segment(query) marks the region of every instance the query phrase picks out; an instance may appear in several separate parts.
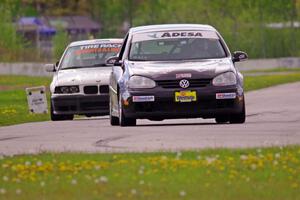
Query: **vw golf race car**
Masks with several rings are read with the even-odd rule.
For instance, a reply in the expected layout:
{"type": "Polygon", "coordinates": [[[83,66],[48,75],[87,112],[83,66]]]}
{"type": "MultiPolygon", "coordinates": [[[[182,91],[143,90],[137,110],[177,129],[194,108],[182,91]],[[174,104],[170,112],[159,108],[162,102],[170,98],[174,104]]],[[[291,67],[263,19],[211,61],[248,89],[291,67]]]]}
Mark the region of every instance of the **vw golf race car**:
{"type": "Polygon", "coordinates": [[[231,54],[225,42],[216,29],[208,25],[178,24],[171,25],[156,25],[131,28],[126,36],[122,47],[118,56],[112,57],[107,61],[114,63],[110,84],[110,121],[112,125],[131,126],[136,125],[136,119],[143,119],[158,120],[180,118],[215,118],[217,123],[245,123],[245,104],[243,86],[243,77],[239,72],[233,63],[247,59],[247,54],[240,51],[231,54]]]}
{"type": "Polygon", "coordinates": [[[50,72],[55,72],[50,86],[51,96],[51,120],[55,121],[62,120],[72,120],[75,114],[81,115],[92,116],[104,115],[109,113],[109,78],[111,71],[111,66],[107,66],[106,59],[118,53],[122,44],[123,39],[98,39],[96,40],[90,40],[74,42],[68,46],[59,62],[55,65],[51,64],[46,65],[46,70],[50,72]]]}

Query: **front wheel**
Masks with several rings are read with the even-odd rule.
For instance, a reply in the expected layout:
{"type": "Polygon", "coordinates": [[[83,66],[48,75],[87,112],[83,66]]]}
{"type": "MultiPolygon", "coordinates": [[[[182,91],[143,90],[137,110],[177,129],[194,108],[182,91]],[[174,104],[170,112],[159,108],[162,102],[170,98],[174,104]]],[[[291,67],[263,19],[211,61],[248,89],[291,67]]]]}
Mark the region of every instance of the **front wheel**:
{"type": "Polygon", "coordinates": [[[243,101],[243,105],[242,105],[243,107],[241,113],[231,115],[230,118],[229,122],[232,124],[241,124],[245,122],[246,118],[245,103],[244,99],[243,101]]]}
{"type": "Polygon", "coordinates": [[[109,107],[110,115],[110,123],[112,126],[116,126],[119,125],[119,118],[112,115],[112,101],[110,97],[109,107]]]}
{"type": "Polygon", "coordinates": [[[221,124],[227,123],[229,120],[230,119],[226,116],[217,116],[215,119],[216,123],[221,124]]]}
{"type": "Polygon", "coordinates": [[[52,121],[60,121],[69,120],[73,120],[74,116],[75,115],[60,115],[54,114],[53,109],[52,103],[51,102],[50,111],[50,117],[52,121]]]}
{"type": "Polygon", "coordinates": [[[120,126],[124,126],[122,127],[129,126],[136,126],[136,119],[134,118],[129,118],[124,116],[123,109],[122,99],[119,95],[119,122],[120,126]]]}

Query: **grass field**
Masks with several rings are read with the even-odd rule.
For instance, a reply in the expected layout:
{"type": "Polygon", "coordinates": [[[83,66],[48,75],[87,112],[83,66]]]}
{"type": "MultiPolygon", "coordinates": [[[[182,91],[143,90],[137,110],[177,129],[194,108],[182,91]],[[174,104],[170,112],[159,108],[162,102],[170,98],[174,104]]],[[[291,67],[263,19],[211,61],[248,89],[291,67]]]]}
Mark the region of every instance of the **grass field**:
{"type": "Polygon", "coordinates": [[[235,200],[248,199],[293,200],[300,199],[300,147],[279,147],[277,148],[238,150],[223,149],[211,150],[204,150],[195,152],[120,154],[47,154],[7,157],[2,157],[0,161],[0,199],[89,199],[149,199],[170,200],[183,199],[196,200],[203,199],[208,200],[212,199],[235,200]]]}
{"type": "Polygon", "coordinates": [[[300,72],[300,68],[289,68],[283,67],[277,67],[279,68],[265,69],[251,70],[242,72],[245,74],[254,73],[268,73],[283,72],[300,72]]]}
{"type": "MultiPolygon", "coordinates": [[[[27,87],[44,85],[49,86],[51,79],[49,78],[34,77],[18,76],[0,76],[0,126],[4,126],[28,122],[41,121],[49,120],[49,114],[31,114],[28,112],[26,95],[25,94],[25,88],[27,87]]],[[[257,76],[245,76],[245,91],[255,90],[276,85],[280,84],[293,82],[300,81],[300,72],[296,71],[294,73],[282,74],[277,74],[257,76]]],[[[280,72],[284,71],[281,69],[276,69],[271,72],[281,71],[280,72]]],[[[49,92],[48,95],[49,98],[49,92]]]]}
{"type": "Polygon", "coordinates": [[[28,109],[26,96],[25,89],[27,87],[31,87],[44,85],[45,86],[49,86],[50,82],[50,78],[38,77],[16,76],[6,76],[0,75],[0,126],[29,122],[50,120],[50,119],[48,114],[29,114],[28,109]]]}
{"type": "Polygon", "coordinates": [[[300,71],[299,73],[283,74],[262,75],[260,76],[245,76],[244,86],[246,91],[250,91],[264,88],[282,84],[296,82],[300,81],[300,71]]]}
{"type": "MultiPolygon", "coordinates": [[[[193,200],[203,199],[208,200],[218,199],[229,200],[251,199],[276,200],[300,199],[300,146],[286,147],[234,150],[227,149],[205,150],[189,152],[165,153],[100,154],[63,153],[15,156],[6,157],[0,156],[0,199],[6,200],[46,199],[106,199],[110,200],[119,199],[125,200],[129,199],[170,200],[184,199],[193,200]]],[[[32,86],[49,85],[51,79],[19,76],[0,76],[0,126],[35,121],[49,120],[49,115],[33,115],[28,113],[24,88],[32,86]]],[[[296,72],[291,74],[283,74],[245,77],[245,89],[249,91],[284,83],[300,81],[300,73],[296,72]]]]}

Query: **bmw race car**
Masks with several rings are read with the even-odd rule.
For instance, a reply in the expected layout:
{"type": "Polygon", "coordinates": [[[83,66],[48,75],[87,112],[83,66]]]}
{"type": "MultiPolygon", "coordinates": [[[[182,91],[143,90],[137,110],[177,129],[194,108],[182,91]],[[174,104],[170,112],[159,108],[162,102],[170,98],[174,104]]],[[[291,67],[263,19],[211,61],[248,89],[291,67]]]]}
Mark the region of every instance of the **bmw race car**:
{"type": "Polygon", "coordinates": [[[106,64],[106,59],[116,54],[119,52],[123,39],[98,39],[96,40],[90,40],[74,42],[68,46],[59,62],[54,65],[50,64],[46,65],[46,71],[55,72],[50,86],[51,96],[51,120],[55,121],[62,120],[72,120],[75,114],[81,115],[92,116],[105,115],[109,113],[109,78],[112,68],[106,64]]]}
{"type": "Polygon", "coordinates": [[[108,62],[114,63],[110,83],[110,125],[132,126],[136,125],[136,119],[143,119],[158,120],[180,118],[215,118],[217,123],[245,123],[245,103],[243,85],[243,76],[236,68],[234,63],[245,60],[249,57],[244,52],[238,51],[231,54],[225,42],[216,29],[208,25],[184,24],[173,24],[171,25],[154,25],[131,28],[125,38],[121,49],[119,55],[108,59],[108,62]]]}

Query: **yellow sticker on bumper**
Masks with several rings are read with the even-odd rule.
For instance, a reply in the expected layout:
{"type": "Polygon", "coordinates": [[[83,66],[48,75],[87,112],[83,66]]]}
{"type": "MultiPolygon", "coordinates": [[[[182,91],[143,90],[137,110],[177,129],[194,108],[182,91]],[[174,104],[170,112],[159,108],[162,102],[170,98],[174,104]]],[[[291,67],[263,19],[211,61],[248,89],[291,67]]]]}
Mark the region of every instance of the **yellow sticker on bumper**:
{"type": "Polygon", "coordinates": [[[197,96],[196,91],[177,91],[179,92],[175,92],[175,102],[188,102],[197,101],[197,96]]]}

